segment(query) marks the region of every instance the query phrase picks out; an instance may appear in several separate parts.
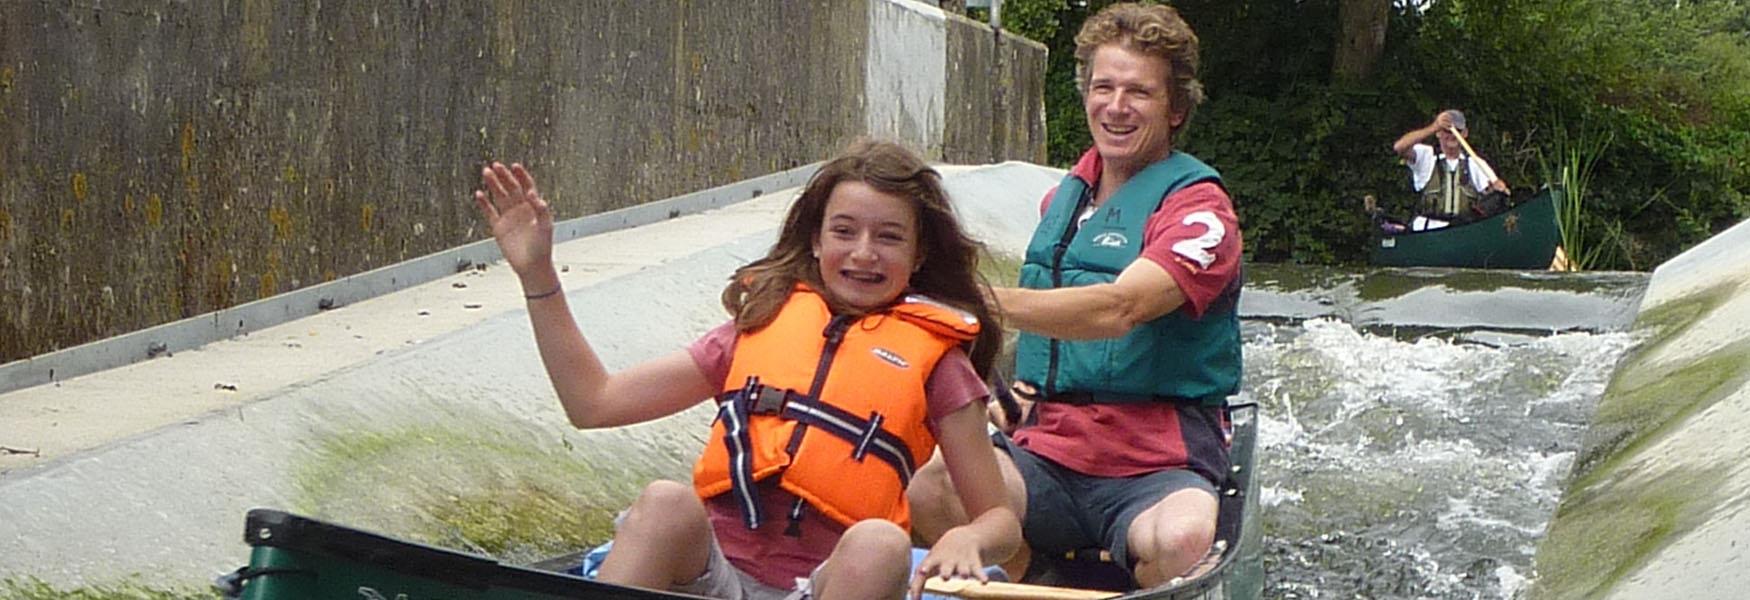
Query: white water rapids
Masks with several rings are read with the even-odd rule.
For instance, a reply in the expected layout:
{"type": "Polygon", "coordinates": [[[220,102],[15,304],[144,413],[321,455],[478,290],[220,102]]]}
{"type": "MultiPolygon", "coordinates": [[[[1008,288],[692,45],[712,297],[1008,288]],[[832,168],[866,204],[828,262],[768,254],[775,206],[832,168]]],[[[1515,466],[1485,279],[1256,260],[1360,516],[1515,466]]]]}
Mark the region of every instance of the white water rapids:
{"type": "Polygon", "coordinates": [[[1506,342],[1480,343],[1476,334],[1375,335],[1327,317],[1291,325],[1247,322],[1244,396],[1261,404],[1260,449],[1267,598],[1516,598],[1532,576],[1534,550],[1556,505],[1582,433],[1617,361],[1634,342],[1629,333],[1561,333],[1543,337],[1505,336],[1506,342]]]}

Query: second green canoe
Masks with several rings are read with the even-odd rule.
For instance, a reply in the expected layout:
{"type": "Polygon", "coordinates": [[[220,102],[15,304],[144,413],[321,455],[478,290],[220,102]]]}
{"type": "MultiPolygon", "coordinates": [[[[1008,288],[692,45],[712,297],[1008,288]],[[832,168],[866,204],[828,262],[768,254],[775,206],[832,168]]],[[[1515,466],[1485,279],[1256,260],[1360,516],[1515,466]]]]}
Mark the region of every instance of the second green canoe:
{"type": "Polygon", "coordinates": [[[1370,263],[1379,266],[1413,266],[1514,269],[1544,269],[1550,266],[1560,242],[1560,230],[1556,220],[1557,205],[1563,200],[1562,191],[1546,187],[1530,200],[1501,213],[1472,223],[1416,232],[1406,232],[1389,235],[1376,232],[1371,242],[1370,263]]]}

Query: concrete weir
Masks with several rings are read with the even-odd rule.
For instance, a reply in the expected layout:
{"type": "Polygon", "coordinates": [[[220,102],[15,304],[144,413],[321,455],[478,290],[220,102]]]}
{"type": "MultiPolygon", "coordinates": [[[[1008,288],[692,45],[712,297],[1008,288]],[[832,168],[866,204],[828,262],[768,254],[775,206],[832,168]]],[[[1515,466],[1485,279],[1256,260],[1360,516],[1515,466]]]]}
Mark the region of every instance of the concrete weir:
{"type": "MultiPolygon", "coordinates": [[[[123,580],[156,587],[198,586],[248,559],[241,535],[244,512],[253,506],[276,507],[445,546],[474,549],[510,560],[532,560],[608,536],[610,519],[648,479],[685,477],[711,417],[705,405],[658,422],[607,431],[574,431],[565,420],[538,359],[516,279],[501,261],[484,265],[274,326],[130,365],[0,394],[0,445],[22,452],[0,453],[0,580],[34,578],[53,586],[107,586],[123,580]]],[[[757,197],[695,214],[711,202],[690,196],[562,223],[559,230],[588,234],[555,247],[567,295],[582,328],[612,369],[674,351],[726,318],[716,298],[731,270],[765,253],[807,169],[757,197]],[[660,215],[641,219],[627,210],[660,215]]],[[[999,253],[1018,254],[1037,220],[1037,201],[1062,172],[1017,162],[983,167],[942,167],[967,228],[999,253]]],[[[413,261],[401,266],[403,281],[425,268],[413,261]]]]}
{"type": "Polygon", "coordinates": [[[1750,260],[1750,222],[1742,223],[1658,267],[1650,281],[1633,327],[1645,338],[1618,367],[1600,402],[1562,501],[1536,556],[1538,576],[1532,597],[1545,599],[1740,598],[1750,586],[1750,572],[1743,557],[1750,556],[1750,460],[1750,396],[1750,260]]]}

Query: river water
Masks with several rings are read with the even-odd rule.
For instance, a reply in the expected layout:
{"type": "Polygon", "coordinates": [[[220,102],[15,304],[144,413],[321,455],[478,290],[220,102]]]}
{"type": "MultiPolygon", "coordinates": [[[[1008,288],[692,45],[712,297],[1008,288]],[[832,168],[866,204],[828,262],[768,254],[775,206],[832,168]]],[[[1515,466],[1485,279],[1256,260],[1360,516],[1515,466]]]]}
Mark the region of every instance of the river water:
{"type": "Polygon", "coordinates": [[[1635,343],[1628,328],[1646,278],[1636,273],[1569,276],[1424,270],[1356,273],[1268,267],[1252,269],[1247,289],[1244,396],[1261,404],[1260,468],[1267,598],[1397,598],[1508,599],[1520,596],[1534,575],[1532,556],[1556,505],[1582,433],[1618,359],[1635,343]]]}

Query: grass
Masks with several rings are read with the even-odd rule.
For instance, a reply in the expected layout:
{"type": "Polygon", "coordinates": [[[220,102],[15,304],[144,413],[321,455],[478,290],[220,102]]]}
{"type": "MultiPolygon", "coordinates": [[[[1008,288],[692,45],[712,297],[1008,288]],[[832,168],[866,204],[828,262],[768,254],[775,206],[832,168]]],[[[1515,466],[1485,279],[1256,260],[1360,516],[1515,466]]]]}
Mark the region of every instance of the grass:
{"type": "Polygon", "coordinates": [[[1021,258],[1016,256],[991,252],[987,250],[980,253],[978,268],[978,272],[991,286],[1015,286],[1018,281],[1021,258]]]}

